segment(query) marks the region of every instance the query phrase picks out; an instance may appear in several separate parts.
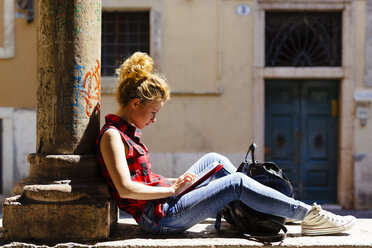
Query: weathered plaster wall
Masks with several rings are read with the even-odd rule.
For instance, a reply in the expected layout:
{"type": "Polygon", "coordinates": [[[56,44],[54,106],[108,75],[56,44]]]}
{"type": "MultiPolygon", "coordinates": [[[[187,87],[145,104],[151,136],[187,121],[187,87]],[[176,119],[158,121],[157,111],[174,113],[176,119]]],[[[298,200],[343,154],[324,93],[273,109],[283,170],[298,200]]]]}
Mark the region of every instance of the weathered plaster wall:
{"type": "Polygon", "coordinates": [[[372,153],[361,153],[354,156],[355,172],[354,176],[355,180],[355,186],[354,191],[355,195],[354,204],[357,209],[372,209],[372,193],[370,189],[372,188],[372,183],[371,179],[372,175],[372,153]]]}
{"type": "MultiPolygon", "coordinates": [[[[36,102],[37,81],[36,77],[37,47],[36,43],[37,33],[37,15],[32,23],[28,23],[26,17],[14,18],[16,14],[19,10],[16,7],[15,1],[9,0],[0,0],[0,4],[3,8],[5,2],[10,3],[9,7],[12,5],[15,7],[5,10],[2,8],[5,12],[0,13],[0,17],[1,19],[4,15],[13,17],[4,19],[2,28],[0,28],[1,35],[0,35],[3,45],[8,44],[8,46],[13,47],[14,53],[12,56],[2,56],[3,53],[0,48],[0,85],[2,90],[0,92],[0,106],[3,107],[26,108],[36,108],[36,102]],[[11,32],[6,32],[6,37],[2,37],[4,33],[2,30],[12,28],[11,32]]],[[[37,4],[37,0],[34,3],[36,13],[37,4]]]]}
{"type": "MultiPolygon", "coordinates": [[[[165,105],[158,119],[157,124],[145,129],[143,139],[153,152],[198,153],[212,151],[228,153],[244,153],[253,137],[251,125],[252,121],[252,99],[251,95],[252,77],[252,46],[253,15],[240,16],[236,15],[236,5],[241,1],[217,1],[213,0],[199,1],[187,1],[174,0],[163,1],[161,6],[153,6],[153,8],[162,10],[161,17],[161,71],[168,79],[172,93],[172,100],[165,105]]],[[[102,98],[101,121],[103,116],[115,108],[115,100],[113,95],[104,95],[102,98]]],[[[253,1],[245,1],[249,4],[253,7],[253,1]]],[[[102,8],[105,10],[105,1],[102,8]]]]}
{"type": "MultiPolygon", "coordinates": [[[[354,123],[354,202],[354,206],[361,209],[372,208],[372,182],[370,179],[372,175],[372,131],[372,120],[371,115],[372,111],[371,106],[372,98],[361,100],[356,99],[355,105],[356,117],[354,123]],[[369,114],[364,124],[358,117],[358,107],[362,107],[369,112],[369,114]]],[[[357,40],[359,44],[358,56],[358,60],[355,66],[359,73],[357,73],[358,80],[356,81],[357,91],[363,93],[372,93],[372,26],[372,1],[368,0],[366,2],[359,1],[358,4],[359,10],[356,19],[360,22],[359,26],[364,28],[358,29],[357,40]]]]}
{"type": "Polygon", "coordinates": [[[4,108],[0,108],[0,117],[2,120],[2,155],[1,160],[2,168],[2,181],[1,179],[2,187],[2,195],[10,195],[12,191],[14,184],[27,176],[29,172],[29,164],[27,161],[28,154],[35,152],[36,144],[36,109],[24,109],[4,108]]]}
{"type": "Polygon", "coordinates": [[[14,163],[14,182],[18,182],[27,177],[29,173],[29,169],[30,165],[27,161],[27,156],[31,153],[35,152],[36,148],[36,111],[33,109],[14,109],[14,154],[15,158],[14,163]]]}
{"type": "MultiPolygon", "coordinates": [[[[366,35],[365,43],[366,41],[365,48],[365,54],[372,54],[372,1],[368,0],[367,0],[366,5],[366,13],[365,17],[366,25],[365,31],[366,35]]],[[[364,68],[365,76],[365,85],[368,86],[372,87],[372,56],[365,56],[366,61],[365,70],[364,68]]]]}
{"type": "MultiPolygon", "coordinates": [[[[152,11],[161,11],[159,18],[151,22],[161,23],[161,37],[152,37],[151,43],[161,41],[160,52],[152,50],[156,62],[160,62],[160,70],[168,80],[172,92],[171,99],[164,107],[157,119],[157,123],[143,130],[143,140],[152,153],[153,169],[162,173],[167,176],[175,177],[182,173],[204,153],[212,151],[226,154],[238,165],[244,158],[244,154],[253,140],[252,126],[253,118],[252,92],[253,14],[242,16],[236,14],[236,6],[243,1],[218,1],[214,0],[192,1],[177,0],[157,1],[151,2],[143,0],[135,2],[139,7],[148,8],[152,11]]],[[[106,114],[114,111],[117,107],[114,94],[104,94],[102,98],[101,119],[101,125],[106,114]]],[[[103,11],[112,9],[116,3],[122,9],[133,9],[133,1],[120,2],[111,0],[103,3],[103,11]]],[[[115,84],[107,78],[102,81],[103,88],[108,89],[115,84]]],[[[254,1],[244,1],[244,3],[254,7],[254,1]]],[[[264,149],[262,144],[258,144],[260,149],[264,149]]]]}
{"type": "MultiPolygon", "coordinates": [[[[144,130],[143,140],[152,152],[154,171],[159,171],[168,176],[176,176],[205,152],[214,151],[228,155],[237,164],[242,160],[249,144],[256,137],[263,136],[263,121],[252,116],[255,110],[253,100],[263,89],[255,90],[253,75],[258,70],[254,67],[253,59],[258,48],[253,42],[257,38],[255,31],[255,11],[259,3],[276,4],[277,1],[229,0],[209,0],[197,1],[175,0],[103,0],[103,10],[126,9],[150,9],[152,14],[152,27],[159,27],[151,32],[151,54],[160,65],[160,70],[168,78],[173,95],[171,101],[164,106],[157,123],[144,130]],[[251,8],[251,14],[242,17],[236,14],[237,4],[248,4],[251,8]],[[254,129],[254,125],[262,127],[254,129]]],[[[0,107],[20,108],[17,116],[25,115],[24,120],[29,120],[31,113],[23,108],[34,108],[36,104],[36,19],[30,24],[23,18],[15,18],[15,57],[11,59],[0,59],[0,107]]],[[[343,71],[338,69],[332,77],[341,78],[348,74],[346,83],[353,82],[352,90],[372,90],[372,56],[367,55],[372,53],[372,1],[368,0],[344,1],[352,3],[353,9],[351,19],[346,23],[354,33],[345,39],[355,61],[343,71]]],[[[372,170],[371,155],[372,131],[372,120],[370,116],[365,126],[361,126],[359,120],[352,115],[352,125],[344,127],[352,134],[343,139],[352,139],[352,149],[341,147],[340,155],[351,154],[345,161],[355,171],[347,170],[355,174],[353,181],[355,206],[372,207],[372,203],[366,204],[371,186],[367,180],[361,180],[361,176],[367,175],[372,170]]],[[[114,111],[117,106],[111,90],[115,83],[113,78],[102,79],[103,92],[101,110],[101,125],[106,114],[114,111]]],[[[14,152],[14,177],[21,178],[27,174],[29,165],[26,161],[28,145],[22,148],[15,144],[12,149],[21,155],[18,161],[14,152]]],[[[20,135],[15,134],[13,142],[22,142],[26,139],[34,140],[32,130],[35,124],[29,124],[27,128],[19,126],[20,135]]],[[[351,101],[344,104],[356,111],[356,102],[351,101]]],[[[4,28],[3,13],[0,14],[0,33],[4,28]]],[[[321,77],[320,72],[315,75],[305,73],[306,78],[313,76],[321,77]]],[[[3,8],[4,0],[0,0],[0,12],[3,8]]],[[[297,1],[307,5],[310,1],[297,1]]],[[[0,37],[0,47],[5,42],[0,37]]],[[[291,75],[284,71],[282,77],[291,75]]],[[[278,75],[268,73],[269,76],[277,77],[278,75]]],[[[29,152],[35,152],[34,145],[29,152]]],[[[289,69],[289,73],[298,73],[289,69]]],[[[263,144],[259,144],[259,148],[263,149],[263,144]]],[[[324,1],[313,1],[319,3],[324,1]]]]}

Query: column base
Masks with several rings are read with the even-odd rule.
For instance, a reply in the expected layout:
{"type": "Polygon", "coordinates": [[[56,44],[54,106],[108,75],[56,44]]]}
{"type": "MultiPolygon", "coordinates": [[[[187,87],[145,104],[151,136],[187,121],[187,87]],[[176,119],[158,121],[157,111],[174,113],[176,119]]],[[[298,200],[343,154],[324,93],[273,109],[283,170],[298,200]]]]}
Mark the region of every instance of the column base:
{"type": "Polygon", "coordinates": [[[14,196],[3,200],[3,229],[4,239],[10,241],[24,241],[28,240],[51,241],[82,241],[103,240],[108,238],[113,224],[117,223],[118,212],[116,203],[110,195],[107,186],[99,172],[99,165],[94,155],[50,155],[30,154],[28,158],[31,165],[30,176],[14,186],[13,192],[14,196]],[[49,170],[54,173],[44,173],[49,170]]]}
{"type": "Polygon", "coordinates": [[[81,200],[73,202],[55,203],[51,203],[33,202],[20,195],[5,199],[3,206],[3,232],[5,240],[14,241],[39,240],[46,241],[82,241],[103,240],[109,237],[112,224],[116,222],[109,218],[111,216],[116,216],[117,212],[115,203],[109,201],[93,204],[88,201],[81,200]]]}

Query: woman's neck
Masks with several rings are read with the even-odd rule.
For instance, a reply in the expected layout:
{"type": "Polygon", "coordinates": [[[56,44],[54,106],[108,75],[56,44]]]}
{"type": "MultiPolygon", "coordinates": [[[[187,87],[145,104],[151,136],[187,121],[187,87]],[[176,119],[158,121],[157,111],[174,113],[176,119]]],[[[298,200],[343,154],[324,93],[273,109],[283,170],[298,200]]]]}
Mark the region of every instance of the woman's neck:
{"type": "Polygon", "coordinates": [[[132,125],[133,123],[131,120],[131,112],[129,108],[122,106],[120,106],[114,114],[118,116],[126,121],[130,124],[132,125]]]}

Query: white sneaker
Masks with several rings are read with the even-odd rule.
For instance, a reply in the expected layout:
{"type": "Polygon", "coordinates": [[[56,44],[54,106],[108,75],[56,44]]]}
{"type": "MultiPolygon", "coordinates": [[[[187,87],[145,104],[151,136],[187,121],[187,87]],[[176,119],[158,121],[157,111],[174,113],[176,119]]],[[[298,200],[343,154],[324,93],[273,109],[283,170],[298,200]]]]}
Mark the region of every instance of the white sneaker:
{"type": "Polygon", "coordinates": [[[356,223],[356,218],[353,216],[339,216],[324,210],[319,206],[315,202],[311,211],[305,218],[301,223],[302,231],[302,235],[309,235],[313,236],[318,235],[334,234],[342,232],[348,230],[353,227],[356,223]]]}

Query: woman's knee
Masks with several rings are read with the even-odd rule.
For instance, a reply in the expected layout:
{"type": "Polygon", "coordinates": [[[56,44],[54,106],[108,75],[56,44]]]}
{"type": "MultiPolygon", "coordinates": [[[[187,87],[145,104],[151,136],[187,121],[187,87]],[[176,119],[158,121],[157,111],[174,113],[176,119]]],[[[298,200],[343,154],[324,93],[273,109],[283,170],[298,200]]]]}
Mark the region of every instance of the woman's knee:
{"type": "Polygon", "coordinates": [[[248,176],[241,172],[237,172],[233,174],[233,177],[236,179],[234,180],[237,184],[242,185],[243,185],[245,180],[247,180],[248,176]]]}
{"type": "Polygon", "coordinates": [[[240,198],[241,193],[245,184],[244,180],[245,182],[247,176],[240,172],[236,172],[238,173],[234,173],[230,175],[229,174],[230,180],[230,187],[232,187],[232,190],[236,193],[238,198],[240,198]]]}
{"type": "Polygon", "coordinates": [[[230,159],[223,155],[215,152],[210,152],[208,156],[209,156],[213,157],[215,161],[217,161],[225,166],[229,168],[229,170],[233,170],[230,172],[234,172],[236,171],[236,167],[231,163],[230,159]]]}
{"type": "Polygon", "coordinates": [[[221,159],[225,159],[226,157],[218,153],[214,152],[210,152],[204,155],[204,156],[209,158],[213,158],[213,160],[217,161],[216,160],[220,161],[221,159]]]}
{"type": "Polygon", "coordinates": [[[223,175],[220,172],[221,175],[216,177],[218,178],[225,175],[234,173],[235,171],[236,173],[236,168],[227,157],[218,153],[214,152],[208,152],[210,153],[206,153],[199,161],[203,161],[208,163],[209,164],[215,162],[217,162],[223,165],[225,170],[224,169],[225,173],[223,173],[223,175]]]}
{"type": "Polygon", "coordinates": [[[210,153],[206,153],[202,158],[204,160],[210,161],[211,163],[216,161],[220,163],[224,163],[224,161],[229,160],[226,157],[218,153],[214,152],[208,152],[210,153]]]}

